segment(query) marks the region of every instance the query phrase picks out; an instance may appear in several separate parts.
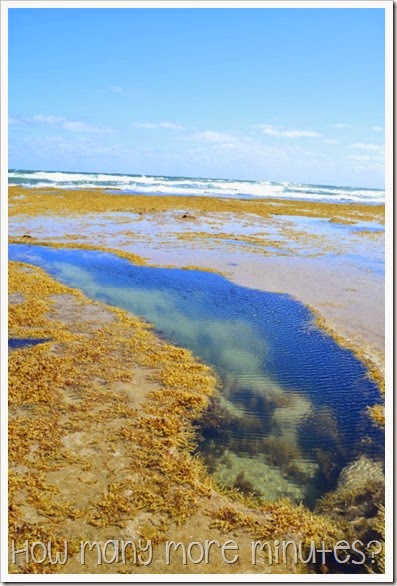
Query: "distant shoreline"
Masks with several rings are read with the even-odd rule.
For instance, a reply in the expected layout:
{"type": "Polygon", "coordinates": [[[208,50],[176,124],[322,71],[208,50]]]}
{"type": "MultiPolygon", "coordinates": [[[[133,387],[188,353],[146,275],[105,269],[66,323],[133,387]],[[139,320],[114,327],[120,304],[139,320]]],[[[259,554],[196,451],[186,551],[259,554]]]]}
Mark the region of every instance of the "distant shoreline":
{"type": "Polygon", "coordinates": [[[97,189],[122,193],[145,195],[170,196],[194,196],[236,199],[251,199],[260,201],[272,198],[277,198],[289,200],[337,203],[364,203],[371,204],[384,203],[385,193],[383,189],[363,187],[327,185],[300,183],[284,181],[280,182],[267,180],[225,179],[204,178],[200,177],[166,176],[108,173],[15,170],[11,169],[9,173],[9,187],[16,187],[41,189],[45,188],[66,189],[97,189]]]}

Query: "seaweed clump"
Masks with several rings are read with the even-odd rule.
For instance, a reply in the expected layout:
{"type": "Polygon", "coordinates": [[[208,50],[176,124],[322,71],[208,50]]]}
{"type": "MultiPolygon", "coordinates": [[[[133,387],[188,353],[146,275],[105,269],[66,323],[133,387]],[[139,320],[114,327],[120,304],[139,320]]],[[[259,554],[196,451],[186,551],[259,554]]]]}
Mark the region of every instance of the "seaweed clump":
{"type": "MultiPolygon", "coordinates": [[[[166,344],[154,335],[149,325],[125,312],[91,302],[81,294],[56,282],[43,271],[23,263],[10,263],[10,292],[23,292],[23,302],[10,307],[10,333],[15,337],[46,337],[52,340],[39,346],[16,349],[9,356],[9,425],[10,499],[9,536],[18,546],[31,537],[36,542],[38,536],[54,534],[55,538],[89,539],[110,527],[126,528],[130,522],[150,514],[160,514],[161,519],[155,522],[157,539],[172,522],[182,522],[196,511],[202,497],[209,498],[211,484],[198,457],[193,456],[194,435],[191,423],[215,390],[217,382],[209,367],[197,362],[189,351],[166,344]]],[[[63,570],[51,564],[34,566],[24,564],[10,568],[12,572],[26,573],[63,570]]]]}
{"type": "Polygon", "coordinates": [[[151,213],[180,210],[186,213],[193,211],[204,213],[225,212],[255,214],[263,217],[285,215],[329,218],[330,221],[341,223],[352,223],[360,221],[377,221],[384,224],[384,204],[370,206],[357,203],[345,203],[313,202],[271,198],[264,200],[227,200],[223,198],[180,196],[157,196],[114,194],[110,194],[103,190],[87,189],[83,190],[49,189],[32,189],[13,186],[9,188],[10,216],[23,214],[30,215],[78,215],[90,213],[118,212],[151,213]],[[21,193],[25,198],[20,198],[21,193]]]}
{"type": "MultiPolygon", "coordinates": [[[[326,515],[336,523],[343,528],[344,538],[351,541],[359,540],[365,545],[375,540],[381,544],[382,550],[374,560],[374,565],[367,567],[368,572],[384,572],[384,549],[385,529],[384,506],[385,501],[384,486],[384,476],[383,465],[379,462],[372,461],[363,456],[346,466],[341,472],[337,488],[333,491],[328,493],[317,501],[315,512],[326,515]]],[[[367,549],[367,556],[370,556],[371,551],[367,549]]]]}

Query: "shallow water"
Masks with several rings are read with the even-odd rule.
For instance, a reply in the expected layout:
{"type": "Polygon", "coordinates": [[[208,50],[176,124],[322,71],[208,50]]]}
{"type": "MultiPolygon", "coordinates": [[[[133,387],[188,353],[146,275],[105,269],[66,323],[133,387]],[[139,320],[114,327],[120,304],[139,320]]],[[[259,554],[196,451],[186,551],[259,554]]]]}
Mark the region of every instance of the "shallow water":
{"type": "MultiPolygon", "coordinates": [[[[150,257],[154,263],[165,264],[174,261],[158,259],[166,250],[174,260],[177,254],[186,257],[188,244],[191,251],[201,254],[215,249],[217,261],[222,253],[247,255],[262,254],[269,256],[300,258],[322,257],[334,266],[340,265],[342,269],[358,269],[375,277],[384,278],[384,226],[375,222],[357,222],[353,225],[330,222],[328,218],[280,215],[264,218],[251,214],[236,215],[231,213],[191,214],[186,218],[182,212],[168,212],[151,215],[144,215],[122,212],[110,212],[98,219],[98,214],[87,214],[83,218],[79,216],[33,217],[13,216],[10,220],[9,230],[14,236],[33,235],[38,239],[55,239],[68,242],[84,242],[88,240],[95,246],[129,251],[150,257]]],[[[185,264],[202,265],[197,260],[185,264]]]]}
{"type": "Polygon", "coordinates": [[[37,345],[49,341],[49,339],[45,338],[8,338],[8,346],[9,350],[13,350],[37,345]]]}
{"type": "Polygon", "coordinates": [[[243,490],[252,490],[270,499],[286,496],[311,505],[316,497],[335,486],[341,468],[364,453],[375,460],[383,457],[383,433],[373,426],[365,411],[366,407],[379,401],[379,393],[373,382],[368,379],[365,368],[351,352],[338,346],[328,335],[314,326],[308,309],[287,295],[265,292],[239,286],[216,274],[199,271],[142,267],[108,253],[23,245],[10,245],[10,258],[42,267],[63,283],[81,289],[87,296],[128,310],[152,322],[158,331],[174,343],[189,349],[217,371],[222,381],[221,396],[202,422],[200,450],[217,479],[226,484],[236,484],[243,490]]]}

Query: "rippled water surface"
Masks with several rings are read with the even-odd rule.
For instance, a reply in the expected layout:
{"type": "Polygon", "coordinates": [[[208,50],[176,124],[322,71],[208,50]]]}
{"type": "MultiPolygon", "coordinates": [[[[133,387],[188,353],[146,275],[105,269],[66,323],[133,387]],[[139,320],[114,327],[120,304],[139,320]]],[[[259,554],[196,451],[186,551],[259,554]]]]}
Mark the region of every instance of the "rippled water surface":
{"type": "Polygon", "coordinates": [[[81,289],[87,296],[128,310],[152,322],[158,331],[174,343],[189,349],[217,371],[222,381],[221,398],[214,403],[202,422],[200,450],[216,478],[221,482],[255,492],[271,499],[285,496],[310,504],[322,493],[333,488],[342,467],[362,454],[378,460],[383,454],[383,434],[371,424],[365,408],[379,401],[378,389],[366,375],[365,367],[351,352],[338,346],[329,336],[313,325],[312,316],[307,308],[287,295],[259,291],[239,286],[216,274],[199,271],[142,267],[108,253],[21,245],[10,245],[10,259],[28,262],[43,268],[63,283],[81,289]]]}

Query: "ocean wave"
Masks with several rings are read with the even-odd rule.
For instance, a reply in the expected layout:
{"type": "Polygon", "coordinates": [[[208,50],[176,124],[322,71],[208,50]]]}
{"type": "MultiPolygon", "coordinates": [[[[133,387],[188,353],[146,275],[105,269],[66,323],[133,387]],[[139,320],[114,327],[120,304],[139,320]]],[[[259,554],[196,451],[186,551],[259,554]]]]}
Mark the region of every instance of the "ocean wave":
{"type": "Polygon", "coordinates": [[[286,182],[258,181],[157,176],[143,175],[49,171],[14,170],[9,170],[9,185],[36,188],[43,188],[48,187],[70,189],[102,189],[126,191],[137,194],[158,195],[182,195],[235,198],[271,198],[302,199],[314,201],[377,203],[383,203],[385,195],[384,190],[363,188],[334,186],[330,185],[314,185],[286,182]]]}

